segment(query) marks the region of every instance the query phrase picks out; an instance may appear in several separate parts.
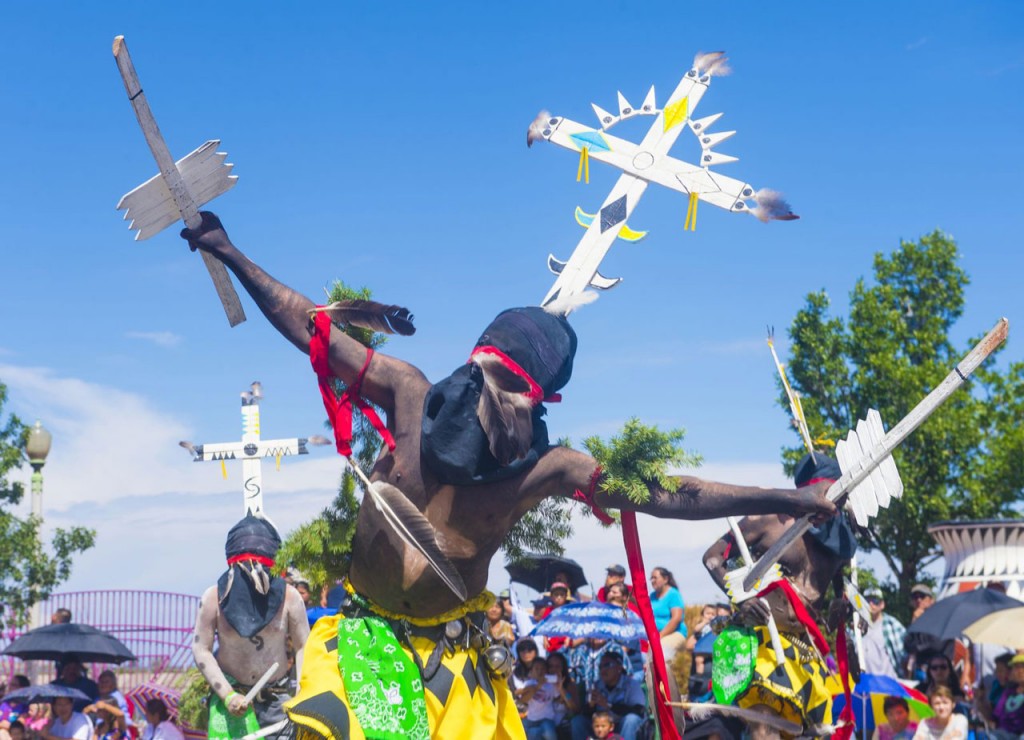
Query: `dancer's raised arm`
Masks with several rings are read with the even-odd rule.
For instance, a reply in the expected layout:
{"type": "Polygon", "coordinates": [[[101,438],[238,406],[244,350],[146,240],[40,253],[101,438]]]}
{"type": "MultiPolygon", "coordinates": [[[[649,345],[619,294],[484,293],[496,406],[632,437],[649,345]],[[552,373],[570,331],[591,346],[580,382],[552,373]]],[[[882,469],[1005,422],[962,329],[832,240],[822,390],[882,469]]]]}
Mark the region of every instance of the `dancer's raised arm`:
{"type": "MultiPolygon", "coordinates": [[[[234,246],[217,216],[209,212],[202,212],[202,225],[194,230],[184,229],[181,233],[193,249],[200,249],[218,258],[233,272],[267,318],[280,333],[300,350],[308,354],[312,327],[309,311],[315,306],[312,301],[272,277],[234,246]]],[[[408,381],[411,372],[418,377],[423,376],[416,368],[392,357],[377,353],[370,364],[362,384],[363,395],[389,412],[394,406],[394,389],[402,382],[408,381]]],[[[366,361],[366,347],[337,329],[333,328],[331,334],[330,357],[332,371],[343,381],[350,384],[354,381],[366,361]]]]}

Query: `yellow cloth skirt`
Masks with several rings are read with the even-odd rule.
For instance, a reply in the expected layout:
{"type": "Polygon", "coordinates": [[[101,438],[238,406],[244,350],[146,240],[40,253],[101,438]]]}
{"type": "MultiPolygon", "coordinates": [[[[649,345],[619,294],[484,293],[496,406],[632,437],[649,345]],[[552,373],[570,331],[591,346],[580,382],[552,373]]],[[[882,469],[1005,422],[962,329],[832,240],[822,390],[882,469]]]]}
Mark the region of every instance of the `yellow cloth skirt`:
{"type": "MultiPolygon", "coordinates": [[[[430,681],[425,681],[424,687],[431,737],[440,740],[525,740],[525,732],[510,689],[505,681],[492,679],[478,650],[458,649],[451,655],[443,655],[440,667],[430,681]]],[[[296,728],[296,740],[364,740],[365,736],[348,702],[338,665],[338,622],[344,615],[321,618],[316,622],[305,645],[299,693],[284,706],[296,728]]],[[[413,637],[411,641],[424,665],[436,644],[427,638],[413,637]]]]}
{"type": "Polygon", "coordinates": [[[741,709],[763,704],[787,720],[806,727],[832,725],[832,696],[842,692],[841,682],[812,651],[803,650],[792,643],[786,634],[780,634],[785,659],[781,666],[777,666],[767,626],[755,626],[758,645],[753,677],[750,688],[736,700],[741,709]]]}

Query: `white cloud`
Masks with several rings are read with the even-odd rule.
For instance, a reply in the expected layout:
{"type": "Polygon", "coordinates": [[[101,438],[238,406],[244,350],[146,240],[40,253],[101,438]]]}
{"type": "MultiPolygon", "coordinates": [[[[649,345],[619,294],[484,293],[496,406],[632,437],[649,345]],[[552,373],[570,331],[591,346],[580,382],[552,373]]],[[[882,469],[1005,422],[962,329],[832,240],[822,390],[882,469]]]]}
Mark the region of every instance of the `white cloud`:
{"type": "Polygon", "coordinates": [[[915,41],[907,44],[905,48],[908,51],[914,51],[924,46],[929,41],[929,37],[921,37],[915,41]]]}
{"type": "Polygon", "coordinates": [[[168,331],[151,332],[135,331],[129,331],[125,333],[126,338],[143,340],[164,348],[172,348],[177,346],[181,343],[183,338],[179,335],[168,331]]]}

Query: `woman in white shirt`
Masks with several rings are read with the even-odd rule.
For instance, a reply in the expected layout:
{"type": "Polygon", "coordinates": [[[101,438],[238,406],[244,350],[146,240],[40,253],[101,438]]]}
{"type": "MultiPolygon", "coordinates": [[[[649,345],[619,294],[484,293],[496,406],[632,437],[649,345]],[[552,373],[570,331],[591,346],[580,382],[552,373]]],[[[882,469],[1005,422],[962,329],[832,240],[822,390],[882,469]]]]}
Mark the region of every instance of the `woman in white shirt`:
{"type": "Polygon", "coordinates": [[[952,691],[946,685],[938,685],[929,692],[929,704],[934,711],[935,715],[920,722],[914,735],[914,740],[966,740],[968,733],[968,722],[967,717],[961,714],[954,714],[953,710],[955,705],[952,691]]]}
{"type": "Polygon", "coordinates": [[[171,720],[166,706],[162,700],[155,698],[145,702],[144,713],[148,726],[143,736],[143,740],[184,740],[183,734],[171,720]]]}

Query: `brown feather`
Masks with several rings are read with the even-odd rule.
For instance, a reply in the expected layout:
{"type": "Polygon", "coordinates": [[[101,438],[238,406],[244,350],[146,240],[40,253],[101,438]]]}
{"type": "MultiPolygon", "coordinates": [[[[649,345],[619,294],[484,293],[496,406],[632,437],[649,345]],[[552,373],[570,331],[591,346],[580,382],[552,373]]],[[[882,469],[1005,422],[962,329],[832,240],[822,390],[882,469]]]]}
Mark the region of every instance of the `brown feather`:
{"type": "Polygon", "coordinates": [[[524,394],[530,389],[526,380],[512,372],[497,357],[484,353],[475,355],[472,361],[482,369],[484,382],[477,409],[477,415],[488,439],[490,452],[501,465],[507,465],[526,456],[532,443],[532,416],[533,402],[524,394]]]}
{"type": "Polygon", "coordinates": [[[437,544],[433,525],[398,488],[381,481],[376,481],[367,489],[377,508],[394,531],[408,544],[420,552],[428,562],[432,569],[454,594],[464,601],[468,598],[465,584],[459,572],[437,544]]]}
{"type": "Polygon", "coordinates": [[[378,332],[408,336],[414,334],[413,316],[407,308],[394,305],[388,305],[374,301],[354,299],[335,302],[319,309],[328,313],[333,321],[342,324],[348,324],[378,332]]]}

